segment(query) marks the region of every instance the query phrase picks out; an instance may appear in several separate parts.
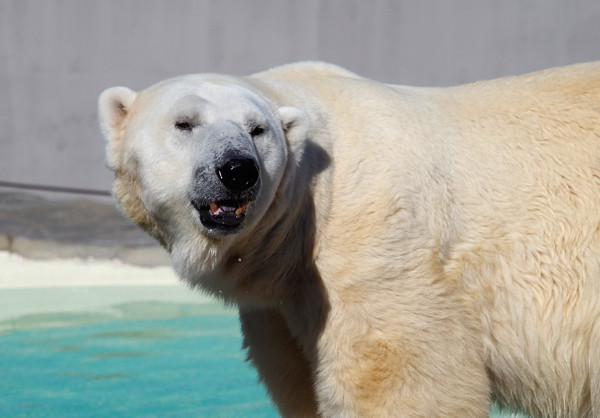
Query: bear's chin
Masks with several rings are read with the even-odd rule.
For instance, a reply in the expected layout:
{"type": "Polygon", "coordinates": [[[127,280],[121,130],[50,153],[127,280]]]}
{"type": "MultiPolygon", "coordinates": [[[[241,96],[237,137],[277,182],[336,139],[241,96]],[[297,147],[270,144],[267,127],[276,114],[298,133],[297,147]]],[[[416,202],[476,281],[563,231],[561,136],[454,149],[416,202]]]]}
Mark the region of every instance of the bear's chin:
{"type": "Polygon", "coordinates": [[[212,240],[201,234],[197,235],[188,234],[185,238],[180,239],[175,242],[171,248],[170,257],[172,265],[180,278],[184,281],[193,286],[201,285],[205,277],[216,271],[219,267],[222,261],[223,256],[227,251],[231,245],[232,240],[224,239],[212,240]]]}

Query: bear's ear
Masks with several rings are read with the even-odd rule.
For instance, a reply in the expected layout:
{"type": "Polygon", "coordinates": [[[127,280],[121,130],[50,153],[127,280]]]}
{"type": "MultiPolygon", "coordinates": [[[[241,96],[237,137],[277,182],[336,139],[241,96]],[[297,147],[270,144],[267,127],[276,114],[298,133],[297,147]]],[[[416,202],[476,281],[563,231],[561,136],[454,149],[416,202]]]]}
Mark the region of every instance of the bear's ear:
{"type": "Polygon", "coordinates": [[[110,169],[116,170],[120,152],[120,146],[125,126],[125,121],[127,116],[131,111],[133,103],[137,95],[133,90],[123,87],[114,87],[108,89],[101,93],[98,100],[99,120],[101,130],[107,143],[106,154],[106,159],[110,169]]]}
{"type": "Polygon", "coordinates": [[[300,155],[306,140],[310,128],[310,118],[307,112],[298,108],[289,106],[279,107],[278,111],[280,122],[288,142],[293,152],[300,155]]]}

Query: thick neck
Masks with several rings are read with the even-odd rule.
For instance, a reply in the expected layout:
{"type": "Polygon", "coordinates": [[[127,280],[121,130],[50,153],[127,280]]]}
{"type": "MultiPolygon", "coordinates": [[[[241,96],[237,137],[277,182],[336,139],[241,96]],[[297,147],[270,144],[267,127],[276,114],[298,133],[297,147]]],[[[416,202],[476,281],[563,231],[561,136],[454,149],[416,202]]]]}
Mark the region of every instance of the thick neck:
{"type": "Polygon", "coordinates": [[[288,181],[283,192],[276,195],[273,204],[265,214],[261,224],[245,235],[245,239],[232,247],[223,261],[225,280],[234,281],[231,298],[241,304],[248,300],[254,300],[261,303],[274,304],[286,299],[294,292],[294,282],[301,280],[309,269],[314,259],[315,231],[315,210],[307,185],[301,186],[288,181]]]}
{"type": "Polygon", "coordinates": [[[278,211],[278,217],[269,227],[252,233],[248,241],[233,247],[225,261],[225,279],[234,281],[231,298],[241,309],[271,308],[280,312],[285,320],[293,337],[304,335],[302,349],[311,358],[316,340],[324,325],[329,309],[327,292],[315,263],[316,255],[316,212],[308,185],[302,188],[295,187],[288,190],[290,195],[280,196],[282,202],[287,202],[287,208],[271,208],[278,211]]]}
{"type": "MultiPolygon", "coordinates": [[[[307,139],[301,149],[295,148],[303,156],[301,158],[291,152],[280,185],[271,205],[257,226],[244,234],[238,242],[234,244],[223,261],[223,270],[224,280],[231,281],[231,301],[240,304],[248,297],[259,302],[278,304],[295,295],[309,276],[314,276],[316,269],[314,262],[316,257],[317,227],[319,221],[314,200],[315,190],[327,180],[321,177],[330,163],[330,158],[325,149],[307,139]]],[[[327,205],[326,201],[318,204],[327,205]]]]}

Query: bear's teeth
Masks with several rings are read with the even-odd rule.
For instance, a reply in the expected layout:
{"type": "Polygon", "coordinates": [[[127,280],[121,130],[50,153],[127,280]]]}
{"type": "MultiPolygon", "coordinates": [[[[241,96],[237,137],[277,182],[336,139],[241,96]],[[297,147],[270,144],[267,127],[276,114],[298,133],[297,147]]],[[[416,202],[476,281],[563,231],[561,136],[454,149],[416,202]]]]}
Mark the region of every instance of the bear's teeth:
{"type": "Polygon", "coordinates": [[[249,203],[249,199],[247,199],[241,203],[235,211],[236,216],[240,216],[245,213],[247,204],[249,203]]]}
{"type": "Polygon", "coordinates": [[[211,202],[209,206],[209,209],[211,213],[215,214],[219,209],[219,205],[215,202],[211,202]]]}

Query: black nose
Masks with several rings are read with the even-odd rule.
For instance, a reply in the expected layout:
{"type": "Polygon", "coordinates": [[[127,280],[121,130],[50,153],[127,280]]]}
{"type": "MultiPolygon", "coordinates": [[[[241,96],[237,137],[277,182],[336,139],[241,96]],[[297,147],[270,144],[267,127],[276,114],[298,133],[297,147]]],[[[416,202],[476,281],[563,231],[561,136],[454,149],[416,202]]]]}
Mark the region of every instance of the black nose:
{"type": "Polygon", "coordinates": [[[257,164],[253,159],[247,158],[242,158],[238,159],[232,159],[228,161],[222,166],[217,168],[216,172],[221,182],[229,189],[234,192],[239,192],[244,191],[255,185],[258,180],[259,174],[259,170],[257,164]]]}

